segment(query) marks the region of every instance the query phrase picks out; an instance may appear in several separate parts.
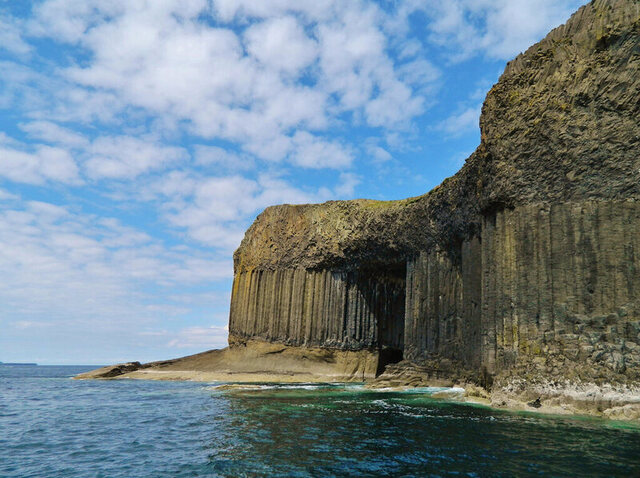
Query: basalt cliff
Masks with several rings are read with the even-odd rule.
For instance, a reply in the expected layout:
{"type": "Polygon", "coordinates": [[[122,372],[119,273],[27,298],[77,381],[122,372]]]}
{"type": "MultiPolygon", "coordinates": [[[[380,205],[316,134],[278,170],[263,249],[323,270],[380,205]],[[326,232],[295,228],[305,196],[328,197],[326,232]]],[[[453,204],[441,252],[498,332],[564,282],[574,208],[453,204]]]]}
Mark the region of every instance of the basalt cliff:
{"type": "Polygon", "coordinates": [[[200,363],[199,370],[250,378],[251,374],[287,376],[292,380],[368,380],[374,387],[462,382],[497,406],[520,402],[601,413],[621,418],[639,415],[640,405],[640,0],[595,0],[581,8],[568,21],[511,62],[485,99],[480,120],[481,143],[459,172],[425,195],[399,201],[353,200],[311,205],[284,205],[267,208],[252,225],[234,256],[235,272],[231,303],[229,348],[173,361],[137,366],[116,375],[148,377],[152,372],[176,378],[189,361],[200,363]]]}

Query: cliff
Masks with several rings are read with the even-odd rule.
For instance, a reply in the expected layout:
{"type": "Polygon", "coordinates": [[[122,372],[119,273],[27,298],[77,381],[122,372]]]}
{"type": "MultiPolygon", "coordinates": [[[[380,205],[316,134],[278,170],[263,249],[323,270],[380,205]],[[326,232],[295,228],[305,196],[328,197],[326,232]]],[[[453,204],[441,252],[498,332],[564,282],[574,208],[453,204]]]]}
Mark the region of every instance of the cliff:
{"type": "Polygon", "coordinates": [[[629,0],[604,0],[590,3],[576,12],[566,24],[555,29],[543,40],[509,63],[499,81],[489,92],[484,103],[480,120],[481,143],[459,172],[425,195],[401,201],[332,201],[321,205],[277,206],[267,208],[250,228],[235,256],[236,271],[251,269],[271,270],[278,268],[353,268],[365,262],[402,260],[438,246],[445,250],[469,237],[479,235],[482,218],[497,211],[526,204],[637,198],[640,191],[637,167],[639,88],[638,2],[629,0]]]}
{"type": "Polygon", "coordinates": [[[459,375],[488,387],[496,379],[496,388],[527,372],[531,381],[568,380],[583,383],[613,382],[633,387],[640,378],[640,227],[640,34],[640,2],[631,0],[597,1],[582,7],[570,20],[508,64],[498,83],[487,94],[480,121],[481,143],[458,173],[427,194],[401,201],[335,201],[317,205],[276,206],[266,209],[251,226],[235,256],[235,274],[229,330],[234,341],[254,339],[297,346],[314,346],[347,350],[373,349],[379,351],[380,368],[401,358],[413,364],[446,363],[439,376],[459,375]]]}
{"type": "MultiPolygon", "coordinates": [[[[640,408],[629,410],[629,402],[640,402],[640,158],[640,0],[595,0],[579,9],[568,21],[508,64],[497,84],[487,94],[480,121],[481,143],[458,173],[425,195],[400,201],[353,200],[310,205],[268,207],[249,229],[234,256],[235,272],[231,304],[229,353],[247,353],[259,343],[294,351],[315,350],[349,354],[368,354],[367,364],[348,374],[351,379],[381,375],[376,383],[383,385],[430,383],[434,381],[475,383],[490,391],[494,403],[540,398],[558,406],[567,397],[589,411],[615,410],[612,415],[640,413],[640,408]],[[587,399],[589,387],[607,385],[615,392],[587,399]]],[[[338,361],[326,359],[329,370],[338,361]]]]}

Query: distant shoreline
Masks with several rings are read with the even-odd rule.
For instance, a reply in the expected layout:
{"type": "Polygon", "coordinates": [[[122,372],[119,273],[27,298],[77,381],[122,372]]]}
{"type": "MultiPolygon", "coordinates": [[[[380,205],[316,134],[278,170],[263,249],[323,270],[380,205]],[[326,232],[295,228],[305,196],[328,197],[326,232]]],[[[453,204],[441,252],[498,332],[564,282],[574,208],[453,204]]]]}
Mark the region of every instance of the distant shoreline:
{"type": "Polygon", "coordinates": [[[13,366],[36,366],[39,364],[35,363],[10,363],[0,362],[0,365],[13,366]]]}

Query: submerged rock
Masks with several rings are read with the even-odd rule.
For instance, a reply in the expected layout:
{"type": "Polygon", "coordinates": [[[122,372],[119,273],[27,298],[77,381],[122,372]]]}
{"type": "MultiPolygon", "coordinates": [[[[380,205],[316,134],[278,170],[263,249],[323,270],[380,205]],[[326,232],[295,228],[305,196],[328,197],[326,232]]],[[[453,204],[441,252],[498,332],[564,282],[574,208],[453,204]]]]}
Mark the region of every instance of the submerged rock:
{"type": "Polygon", "coordinates": [[[112,378],[118,377],[127,373],[133,372],[145,367],[139,362],[128,362],[126,363],[118,364],[104,367],[88,372],[80,374],[74,378],[78,379],[112,378]]]}

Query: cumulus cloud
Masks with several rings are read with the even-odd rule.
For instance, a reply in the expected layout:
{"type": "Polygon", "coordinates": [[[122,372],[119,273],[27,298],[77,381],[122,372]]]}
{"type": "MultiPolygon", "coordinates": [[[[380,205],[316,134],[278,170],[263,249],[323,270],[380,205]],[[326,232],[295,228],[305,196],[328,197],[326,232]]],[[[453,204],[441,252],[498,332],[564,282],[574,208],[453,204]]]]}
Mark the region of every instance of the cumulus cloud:
{"type": "Polygon", "coordinates": [[[310,168],[326,168],[330,167],[339,169],[349,166],[353,159],[353,154],[344,146],[335,141],[329,141],[321,139],[303,131],[298,131],[292,139],[293,150],[291,154],[292,160],[295,164],[310,168]]]}
{"type": "Polygon", "coordinates": [[[366,151],[367,153],[375,163],[383,163],[391,160],[392,156],[389,152],[378,144],[378,140],[375,138],[369,138],[366,142],[366,151]]]}
{"type": "MultiPolygon", "coordinates": [[[[270,160],[297,158],[285,144],[294,132],[303,131],[318,136],[318,132],[335,125],[339,114],[348,113],[374,127],[397,127],[405,124],[424,111],[423,92],[414,92],[413,87],[430,83],[437,77],[437,69],[423,57],[397,66],[388,51],[389,42],[383,29],[385,14],[374,4],[362,2],[330,2],[314,5],[303,2],[213,2],[213,10],[203,1],[147,3],[138,1],[114,2],[48,0],[34,8],[35,15],[30,24],[31,35],[50,36],[61,42],[80,46],[91,54],[92,61],[62,69],[66,81],[81,87],[75,94],[84,96],[83,109],[114,118],[127,105],[141,108],[150,113],[174,118],[173,125],[184,123],[195,134],[205,138],[232,141],[259,157],[270,160]],[[118,100],[110,103],[106,95],[114,95],[118,100]]],[[[298,165],[319,164],[314,161],[298,161],[298,165]]]]}
{"type": "Polygon", "coordinates": [[[398,74],[406,83],[428,93],[434,87],[435,83],[441,76],[440,70],[431,62],[423,58],[417,58],[402,64],[398,68],[398,74]]]}
{"type": "Polygon", "coordinates": [[[18,196],[0,188],[0,200],[5,201],[18,199],[20,197],[18,196]]]}
{"type": "Polygon", "coordinates": [[[152,141],[147,141],[129,136],[120,136],[116,137],[99,137],[93,141],[87,152],[89,158],[84,165],[88,175],[93,178],[109,178],[114,179],[123,178],[132,179],[148,171],[166,168],[170,164],[187,159],[188,155],[184,148],[156,144],[152,141]]]}
{"type": "Polygon", "coordinates": [[[255,168],[255,162],[253,157],[247,154],[240,154],[217,146],[203,145],[196,145],[194,148],[194,158],[197,165],[214,166],[217,170],[221,170],[233,172],[238,171],[244,171],[255,168]]]}
{"type": "Polygon", "coordinates": [[[265,67],[291,75],[296,76],[305,68],[312,64],[318,55],[318,47],[317,42],[307,36],[304,31],[302,26],[294,16],[283,17],[270,19],[253,25],[247,29],[244,35],[247,49],[250,55],[262,63],[265,67]]]}
{"type": "Polygon", "coordinates": [[[23,40],[21,33],[20,27],[14,23],[11,23],[0,18],[0,50],[3,49],[11,53],[19,55],[28,55],[31,51],[31,46],[23,40]]]}
{"type": "Polygon", "coordinates": [[[340,181],[338,185],[334,188],[334,192],[328,194],[329,197],[334,196],[342,197],[346,198],[350,198],[353,196],[356,186],[362,181],[358,175],[351,173],[340,173],[340,181]]]}
{"type": "Polygon", "coordinates": [[[555,0],[454,0],[446,2],[429,1],[423,4],[413,1],[407,11],[423,10],[431,21],[429,28],[429,38],[431,42],[450,48],[452,61],[460,61],[479,53],[492,58],[508,60],[522,51],[546,34],[549,30],[568,18],[570,14],[586,1],[582,0],[569,0],[560,2],[555,0]]]}
{"type": "Polygon", "coordinates": [[[68,151],[61,148],[44,145],[37,145],[30,151],[26,151],[0,146],[0,177],[4,177],[14,182],[32,184],[42,184],[48,181],[57,181],[71,184],[80,182],[78,167],[74,159],[68,151]]]}
{"type": "Polygon", "coordinates": [[[16,182],[34,184],[41,184],[50,181],[72,184],[82,183],[80,165],[85,175],[92,179],[126,179],[131,180],[144,173],[166,169],[171,166],[189,159],[189,155],[185,148],[163,144],[154,138],[139,138],[125,135],[115,136],[100,136],[92,140],[82,135],[48,121],[37,121],[19,125],[21,129],[34,139],[45,141],[56,146],[35,143],[31,145],[16,140],[6,135],[0,138],[0,175],[16,182]]]}
{"type": "Polygon", "coordinates": [[[469,107],[458,113],[453,114],[438,124],[437,127],[450,137],[458,137],[470,131],[479,129],[479,120],[481,112],[481,105],[469,107]]]}
{"type": "Polygon", "coordinates": [[[70,208],[39,201],[28,201],[19,206],[7,206],[0,209],[0,275],[12,280],[0,282],[0,301],[13,309],[13,315],[21,320],[31,320],[53,316],[72,320],[109,319],[124,317],[137,320],[154,317],[147,308],[148,302],[160,299],[144,292],[150,287],[173,287],[177,284],[199,284],[229,278],[232,273],[230,257],[222,259],[212,254],[190,249],[172,249],[145,233],[125,225],[115,218],[101,218],[76,212],[70,208]]]}
{"type": "Polygon", "coordinates": [[[23,123],[19,125],[21,129],[27,133],[30,137],[34,139],[68,147],[86,147],[88,143],[88,139],[84,136],[50,121],[32,121],[34,122],[23,123]]]}

